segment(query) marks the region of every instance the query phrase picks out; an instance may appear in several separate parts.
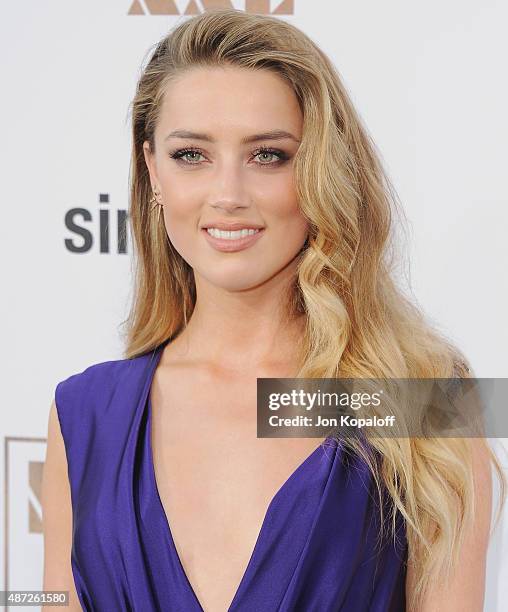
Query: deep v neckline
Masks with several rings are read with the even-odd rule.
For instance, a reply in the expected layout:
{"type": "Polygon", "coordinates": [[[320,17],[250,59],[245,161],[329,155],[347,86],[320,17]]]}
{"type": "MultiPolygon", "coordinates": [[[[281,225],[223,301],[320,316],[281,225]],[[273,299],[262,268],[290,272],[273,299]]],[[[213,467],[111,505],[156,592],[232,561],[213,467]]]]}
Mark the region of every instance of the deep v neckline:
{"type": "MultiPolygon", "coordinates": [[[[202,612],[204,609],[188,577],[175,544],[169,520],[161,500],[156,478],[152,444],[152,414],[151,391],[155,373],[161,357],[163,349],[169,341],[168,339],[156,349],[156,353],[150,366],[150,370],[146,387],[146,395],[143,402],[143,411],[147,409],[147,425],[146,430],[151,491],[155,498],[159,515],[163,523],[170,550],[177,562],[179,571],[187,586],[196,604],[202,612]]],[[[292,481],[307,467],[318,454],[320,449],[324,449],[328,438],[326,438],[299,464],[276,491],[266,509],[253,548],[232,599],[227,608],[228,612],[237,604],[237,600],[243,586],[249,578],[249,570],[254,564],[261,539],[265,532],[271,515],[284,492],[292,481]]]]}

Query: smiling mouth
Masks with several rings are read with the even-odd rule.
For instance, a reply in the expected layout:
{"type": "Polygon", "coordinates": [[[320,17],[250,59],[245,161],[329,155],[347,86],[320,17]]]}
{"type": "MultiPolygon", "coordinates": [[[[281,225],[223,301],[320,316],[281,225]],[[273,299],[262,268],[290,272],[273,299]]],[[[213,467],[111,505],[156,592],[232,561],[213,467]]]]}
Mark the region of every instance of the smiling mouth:
{"type": "Polygon", "coordinates": [[[210,227],[201,229],[209,245],[216,250],[226,253],[230,253],[247,249],[255,244],[264,234],[265,228],[245,228],[237,230],[220,230],[216,228],[210,227]]]}
{"type": "Polygon", "coordinates": [[[206,232],[211,236],[215,238],[227,240],[238,240],[258,233],[260,229],[245,228],[245,229],[226,231],[211,227],[209,228],[205,228],[206,232]]]}

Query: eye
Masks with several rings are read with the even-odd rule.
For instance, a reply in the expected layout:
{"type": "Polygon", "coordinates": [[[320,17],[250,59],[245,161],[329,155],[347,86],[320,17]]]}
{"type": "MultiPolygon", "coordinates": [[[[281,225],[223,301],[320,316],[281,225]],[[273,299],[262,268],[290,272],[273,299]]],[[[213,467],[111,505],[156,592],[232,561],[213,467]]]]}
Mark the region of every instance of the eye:
{"type": "Polygon", "coordinates": [[[184,159],[187,155],[196,155],[198,156],[203,154],[197,149],[192,149],[189,148],[185,149],[180,149],[175,151],[170,154],[170,157],[178,161],[183,158],[185,163],[192,165],[196,165],[200,162],[195,160],[193,162],[191,157],[189,162],[189,159],[184,159]]]}
{"type": "MultiPolygon", "coordinates": [[[[281,150],[267,147],[261,147],[252,153],[254,157],[259,157],[263,160],[256,163],[261,166],[275,166],[280,165],[289,159],[289,156],[281,150]],[[272,157],[276,157],[276,161],[269,161],[272,157]],[[268,161],[265,160],[268,156],[268,161]]],[[[199,158],[200,154],[204,158],[202,151],[197,148],[185,148],[183,149],[178,149],[170,153],[170,157],[179,163],[186,165],[200,165],[201,161],[199,158]]]]}
{"type": "Polygon", "coordinates": [[[270,157],[276,156],[277,158],[276,162],[271,161],[267,162],[263,161],[260,165],[277,165],[285,161],[290,158],[283,151],[276,149],[265,147],[260,147],[254,154],[255,157],[260,156],[266,156],[270,157]]]}

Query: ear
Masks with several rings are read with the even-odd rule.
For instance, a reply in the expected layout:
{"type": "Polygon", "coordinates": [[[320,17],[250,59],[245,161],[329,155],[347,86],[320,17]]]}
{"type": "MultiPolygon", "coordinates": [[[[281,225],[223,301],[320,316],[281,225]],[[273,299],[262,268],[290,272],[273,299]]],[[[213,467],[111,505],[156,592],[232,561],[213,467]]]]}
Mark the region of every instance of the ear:
{"type": "Polygon", "coordinates": [[[159,184],[157,173],[155,158],[155,154],[150,150],[150,143],[146,140],[143,144],[143,150],[145,162],[147,166],[149,172],[152,188],[154,187],[158,188],[159,184]]]}

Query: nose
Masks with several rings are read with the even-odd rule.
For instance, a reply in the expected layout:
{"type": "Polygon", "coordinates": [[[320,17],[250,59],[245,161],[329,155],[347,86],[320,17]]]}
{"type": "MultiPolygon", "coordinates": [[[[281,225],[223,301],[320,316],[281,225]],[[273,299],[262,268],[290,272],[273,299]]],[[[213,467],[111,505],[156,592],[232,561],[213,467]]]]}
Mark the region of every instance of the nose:
{"type": "Polygon", "coordinates": [[[215,165],[213,172],[209,177],[208,194],[207,201],[212,208],[230,212],[240,208],[247,208],[251,205],[242,165],[237,158],[227,160],[223,160],[215,165]]]}
{"type": "Polygon", "coordinates": [[[236,201],[222,200],[219,202],[215,203],[210,206],[216,210],[221,210],[227,213],[233,212],[238,209],[248,208],[248,204],[243,204],[236,201]]]}

